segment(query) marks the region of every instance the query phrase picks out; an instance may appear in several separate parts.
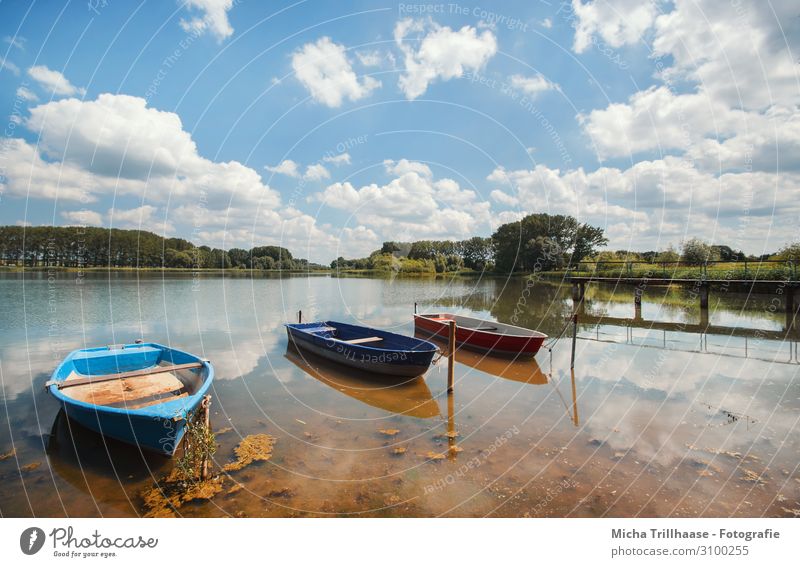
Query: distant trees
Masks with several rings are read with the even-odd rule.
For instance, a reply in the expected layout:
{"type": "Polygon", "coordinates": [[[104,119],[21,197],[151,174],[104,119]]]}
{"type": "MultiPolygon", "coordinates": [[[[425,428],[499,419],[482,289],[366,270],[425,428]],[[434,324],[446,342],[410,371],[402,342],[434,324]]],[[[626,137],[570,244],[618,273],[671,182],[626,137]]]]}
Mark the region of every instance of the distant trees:
{"type": "Polygon", "coordinates": [[[669,244],[667,248],[656,255],[655,261],[665,263],[672,263],[680,261],[680,255],[672,244],[669,244]]]}
{"type": "Polygon", "coordinates": [[[195,269],[218,268],[242,268],[295,270],[322,267],[294,257],[286,248],[275,246],[256,247],[249,251],[237,247],[227,251],[207,246],[196,246],[188,240],[177,238],[165,238],[146,231],[98,228],[94,227],[54,227],[48,226],[32,227],[0,226],[0,264],[33,267],[41,266],[68,267],[159,267],[195,269]]]}
{"type": "Polygon", "coordinates": [[[711,262],[716,261],[720,259],[719,254],[715,248],[699,238],[691,238],[684,242],[682,248],[682,261],[688,264],[695,265],[702,265],[711,262]]]}
{"type": "Polygon", "coordinates": [[[496,268],[504,272],[549,270],[569,262],[575,264],[585,257],[594,254],[597,248],[608,243],[602,229],[578,222],[574,217],[565,215],[551,215],[544,213],[537,213],[525,217],[519,221],[501,225],[492,236],[496,268]]]}
{"type": "Polygon", "coordinates": [[[800,242],[788,244],[782,248],[779,252],[771,257],[771,259],[778,260],[791,260],[795,262],[795,263],[800,262],[800,242]]]}

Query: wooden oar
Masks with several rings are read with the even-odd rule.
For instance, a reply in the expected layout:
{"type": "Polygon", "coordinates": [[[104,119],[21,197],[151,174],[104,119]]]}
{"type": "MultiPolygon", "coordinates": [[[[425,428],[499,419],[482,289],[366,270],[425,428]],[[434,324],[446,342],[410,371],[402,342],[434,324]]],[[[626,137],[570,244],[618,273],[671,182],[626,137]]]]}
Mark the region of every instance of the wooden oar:
{"type": "Polygon", "coordinates": [[[182,364],[144,369],[119,373],[60,381],[49,381],[44,384],[46,388],[52,385],[57,385],[59,389],[70,387],[103,382],[131,378],[176,371],[187,369],[193,369],[202,367],[204,363],[198,362],[182,364]]]}

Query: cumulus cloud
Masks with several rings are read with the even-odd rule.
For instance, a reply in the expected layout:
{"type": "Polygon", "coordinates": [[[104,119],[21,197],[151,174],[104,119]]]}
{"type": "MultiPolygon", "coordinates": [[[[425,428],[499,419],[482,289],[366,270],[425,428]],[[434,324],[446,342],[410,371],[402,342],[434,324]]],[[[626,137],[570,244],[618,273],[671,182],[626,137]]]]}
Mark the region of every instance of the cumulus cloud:
{"type": "Polygon", "coordinates": [[[50,69],[43,65],[32,66],[28,70],[28,75],[38,83],[44,89],[49,93],[58,96],[72,96],[77,95],[82,96],[86,93],[85,89],[74,86],[70,82],[61,72],[50,69]]]}
{"type": "Polygon", "coordinates": [[[5,58],[0,61],[0,70],[6,70],[12,73],[13,75],[18,76],[20,75],[20,71],[19,67],[12,62],[5,58]]]}
{"type": "MultiPolygon", "coordinates": [[[[313,195],[312,199],[334,208],[352,212],[357,223],[381,235],[383,239],[406,240],[417,240],[427,238],[450,238],[459,239],[474,235],[480,230],[489,228],[490,220],[489,203],[480,199],[474,191],[461,188],[454,180],[446,179],[435,180],[427,174],[412,170],[407,170],[385,185],[372,184],[357,188],[348,182],[332,184],[323,191],[313,195]]],[[[406,164],[416,163],[406,160],[400,160],[406,164]]]]}
{"type": "Polygon", "coordinates": [[[506,170],[498,167],[486,179],[500,187],[492,192],[492,198],[501,203],[518,206],[524,212],[543,212],[572,215],[584,222],[603,227],[610,238],[612,247],[631,249],[655,248],[691,236],[699,236],[710,240],[730,242],[735,247],[776,248],[791,236],[791,227],[773,227],[771,232],[766,228],[773,220],[775,209],[792,216],[800,215],[800,173],[743,172],[719,174],[690,166],[681,158],[669,156],[662,159],[640,161],[626,169],[603,167],[588,173],[581,168],[564,172],[541,165],[529,170],[506,170]],[[764,237],[770,233],[770,242],[764,237]]]}
{"type": "MultiPolygon", "coordinates": [[[[310,247],[309,241],[321,244],[309,250],[311,260],[329,260],[328,254],[337,246],[332,227],[321,228],[315,219],[304,213],[282,206],[280,195],[264,183],[256,171],[236,161],[216,162],[203,158],[177,115],[148,107],[144,99],[122,95],[105,94],[92,101],[69,99],[50,102],[33,108],[25,125],[40,134],[39,148],[20,138],[3,139],[1,149],[8,161],[0,189],[7,197],[35,198],[80,203],[96,214],[87,216],[87,223],[96,221],[103,214],[90,204],[112,195],[121,203],[138,202],[134,207],[120,205],[107,213],[110,225],[181,234],[200,244],[235,246],[249,244],[278,243],[296,250],[310,247]]],[[[61,217],[70,222],[79,222],[79,217],[72,213],[61,217]]]]}
{"type": "Polygon", "coordinates": [[[208,32],[216,37],[218,41],[222,41],[232,35],[234,31],[229,22],[228,13],[233,6],[233,0],[179,0],[180,4],[189,9],[198,11],[200,14],[189,19],[181,19],[180,24],[184,31],[198,34],[208,32]]]}
{"type": "Polygon", "coordinates": [[[24,100],[29,102],[33,102],[38,100],[38,96],[28,88],[24,86],[20,86],[16,92],[16,96],[24,100]]]}
{"type": "Polygon", "coordinates": [[[627,44],[634,44],[640,41],[643,35],[652,27],[659,12],[660,0],[655,0],[642,2],[641,0],[595,0],[585,3],[581,0],[572,0],[572,8],[575,19],[574,25],[575,30],[573,50],[578,53],[584,53],[592,43],[594,36],[598,37],[610,46],[617,48],[627,44]]]}
{"type": "Polygon", "coordinates": [[[394,175],[401,176],[407,173],[412,172],[416,173],[425,178],[432,178],[433,176],[431,169],[426,164],[419,162],[411,161],[404,158],[396,162],[394,160],[388,159],[384,160],[383,164],[387,173],[394,175]]]}
{"type": "Polygon", "coordinates": [[[103,220],[102,215],[98,212],[86,209],[73,211],[65,211],[61,212],[61,216],[70,223],[82,226],[92,226],[99,227],[103,226],[103,220]]]}
{"type": "Polygon", "coordinates": [[[281,161],[277,166],[265,166],[265,169],[271,172],[288,176],[296,178],[300,176],[298,164],[292,160],[288,159],[281,161]]]}
{"type": "Polygon", "coordinates": [[[403,19],[396,24],[394,31],[394,40],[404,54],[404,71],[399,80],[399,85],[408,100],[413,100],[424,94],[431,83],[437,80],[449,80],[462,76],[466,70],[475,72],[481,69],[497,51],[497,41],[491,30],[485,30],[479,34],[475,27],[465,26],[457,31],[445,26],[419,20],[403,19]]]}
{"type": "Polygon", "coordinates": [[[351,157],[349,153],[345,152],[337,155],[327,155],[323,157],[323,162],[330,163],[337,167],[344,164],[349,165],[351,162],[351,157]]]}
{"type": "Polygon", "coordinates": [[[345,100],[356,101],[368,96],[373,90],[381,86],[380,81],[365,75],[360,81],[347,57],[345,47],[335,43],[328,37],[324,37],[313,43],[306,44],[292,55],[292,66],[297,78],[308,90],[315,101],[334,108],[339,107],[345,100]]]}
{"type": "Polygon", "coordinates": [[[669,11],[655,18],[652,46],[656,60],[657,78],[664,83],[634,93],[624,102],[616,102],[577,117],[601,160],[650,152],[658,156],[679,155],[693,168],[711,173],[753,171],[798,171],[800,163],[785,157],[800,153],[800,92],[797,88],[797,67],[786,44],[785,31],[780,23],[793,12],[786,4],[780,3],[773,8],[766,4],[739,4],[733,8],[717,0],[677,0],[669,11]]]}
{"type": "Polygon", "coordinates": [[[531,97],[535,96],[542,92],[550,90],[560,90],[558,84],[552,82],[540,74],[529,77],[517,74],[510,76],[510,83],[512,87],[521,91],[531,97]]]}
{"type": "Polygon", "coordinates": [[[317,181],[330,178],[330,174],[328,170],[321,164],[317,163],[318,164],[309,165],[306,169],[306,171],[303,176],[304,179],[312,181],[317,181]]]}

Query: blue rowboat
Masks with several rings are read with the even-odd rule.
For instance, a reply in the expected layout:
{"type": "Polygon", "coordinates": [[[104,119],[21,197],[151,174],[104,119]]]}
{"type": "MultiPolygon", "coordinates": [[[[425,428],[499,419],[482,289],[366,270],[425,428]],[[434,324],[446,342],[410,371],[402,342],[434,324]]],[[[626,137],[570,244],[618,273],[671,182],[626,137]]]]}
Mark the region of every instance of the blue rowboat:
{"type": "Polygon", "coordinates": [[[51,379],[45,385],[48,390],[62,405],[67,416],[84,426],[101,434],[151,451],[171,456],[184,435],[187,420],[199,405],[213,381],[214,371],[210,363],[194,355],[154,343],[138,343],[77,350],[69,354],[55,370],[51,379]]]}
{"type": "Polygon", "coordinates": [[[289,342],[298,348],[339,363],[371,373],[411,377],[418,376],[427,372],[438,347],[429,341],[372,328],[333,321],[307,323],[286,324],[289,342]]]}

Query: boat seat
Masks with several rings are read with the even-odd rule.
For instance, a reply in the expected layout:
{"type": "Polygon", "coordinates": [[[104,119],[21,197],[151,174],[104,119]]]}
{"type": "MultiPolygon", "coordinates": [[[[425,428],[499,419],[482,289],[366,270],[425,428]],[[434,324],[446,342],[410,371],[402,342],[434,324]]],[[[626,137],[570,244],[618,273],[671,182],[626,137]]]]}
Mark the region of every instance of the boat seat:
{"type": "Polygon", "coordinates": [[[359,344],[375,342],[383,341],[384,339],[380,337],[376,337],[369,337],[347,340],[343,340],[343,342],[350,344],[359,344]]]}

